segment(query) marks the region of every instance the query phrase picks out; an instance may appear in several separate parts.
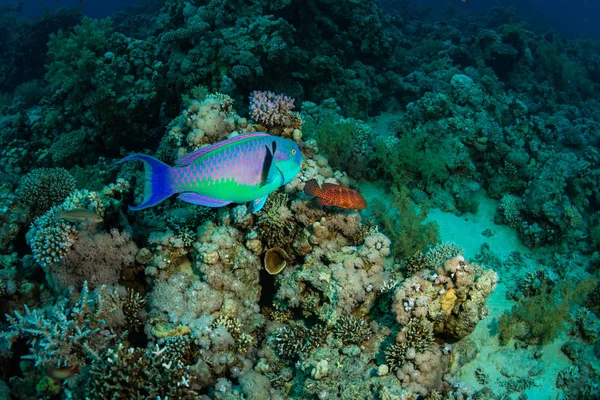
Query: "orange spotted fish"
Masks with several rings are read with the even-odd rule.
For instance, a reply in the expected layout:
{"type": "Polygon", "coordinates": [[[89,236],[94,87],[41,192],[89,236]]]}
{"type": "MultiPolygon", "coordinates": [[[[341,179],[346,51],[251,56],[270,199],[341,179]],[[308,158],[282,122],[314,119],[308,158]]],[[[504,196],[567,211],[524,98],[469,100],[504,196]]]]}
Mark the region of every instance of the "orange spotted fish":
{"type": "Polygon", "coordinates": [[[356,210],[364,209],[366,206],[366,202],[362,195],[358,191],[339,185],[328,183],[324,183],[321,187],[315,179],[312,179],[306,183],[304,189],[305,194],[316,197],[319,204],[326,206],[335,206],[340,208],[356,210]]]}

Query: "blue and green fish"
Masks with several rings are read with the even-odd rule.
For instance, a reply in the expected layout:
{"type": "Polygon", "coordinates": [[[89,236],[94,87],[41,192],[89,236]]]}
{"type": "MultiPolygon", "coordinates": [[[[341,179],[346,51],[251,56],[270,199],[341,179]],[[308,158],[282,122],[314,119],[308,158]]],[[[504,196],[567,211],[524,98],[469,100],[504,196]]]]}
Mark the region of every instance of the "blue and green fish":
{"type": "Polygon", "coordinates": [[[141,210],[158,204],[176,193],[180,200],[208,207],[221,207],[233,203],[252,202],[254,211],[260,210],[265,203],[268,195],[292,180],[301,170],[302,155],[296,142],[291,140],[263,133],[251,133],[237,136],[195,151],[177,159],[172,167],[148,155],[136,154],[124,158],[114,164],[132,160],[142,160],[145,166],[145,185],[143,202],[136,206],[130,206],[130,210],[141,210]]]}

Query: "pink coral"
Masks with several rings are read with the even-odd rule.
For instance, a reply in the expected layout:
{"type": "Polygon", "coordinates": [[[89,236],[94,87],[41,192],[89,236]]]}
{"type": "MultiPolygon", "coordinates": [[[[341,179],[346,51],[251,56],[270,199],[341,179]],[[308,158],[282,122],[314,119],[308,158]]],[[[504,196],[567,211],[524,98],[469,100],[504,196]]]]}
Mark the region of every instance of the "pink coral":
{"type": "Polygon", "coordinates": [[[252,119],[268,126],[289,126],[291,123],[290,117],[294,106],[294,98],[280,94],[276,94],[269,91],[253,91],[250,95],[250,100],[249,109],[252,119]]]}

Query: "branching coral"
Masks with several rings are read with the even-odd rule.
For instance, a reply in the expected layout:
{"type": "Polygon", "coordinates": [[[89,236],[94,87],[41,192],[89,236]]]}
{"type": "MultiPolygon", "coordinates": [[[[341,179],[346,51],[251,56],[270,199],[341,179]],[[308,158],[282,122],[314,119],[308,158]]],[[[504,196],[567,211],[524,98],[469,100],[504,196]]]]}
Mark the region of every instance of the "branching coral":
{"type": "Polygon", "coordinates": [[[56,221],[51,213],[47,213],[37,219],[33,222],[27,235],[27,240],[32,250],[34,258],[42,267],[47,267],[53,264],[58,263],[67,255],[69,250],[75,241],[78,233],[76,229],[70,224],[64,221],[56,221]]]}
{"type": "Polygon", "coordinates": [[[195,389],[199,387],[191,377],[186,366],[185,367],[168,352],[158,347],[154,351],[138,348],[129,348],[121,344],[107,350],[105,355],[91,364],[88,374],[85,379],[84,392],[86,398],[93,399],[109,399],[114,400],[128,398],[162,398],[197,399],[199,394],[195,389]]]}
{"type": "Polygon", "coordinates": [[[287,206],[288,196],[284,193],[279,191],[270,195],[263,209],[258,216],[257,227],[257,231],[266,248],[283,247],[281,248],[288,249],[295,237],[298,228],[293,218],[293,214],[287,206]]]}
{"type": "Polygon", "coordinates": [[[408,323],[401,330],[398,335],[396,342],[389,347],[385,352],[386,360],[391,371],[395,372],[405,364],[416,357],[417,353],[422,353],[430,349],[433,344],[433,328],[430,322],[414,319],[410,319],[408,323]]]}
{"type": "Polygon", "coordinates": [[[31,206],[32,217],[41,215],[52,207],[62,203],[75,189],[75,180],[64,168],[42,168],[32,170],[22,178],[19,185],[18,192],[25,203],[31,206]]]}
{"type": "Polygon", "coordinates": [[[310,328],[305,327],[303,324],[290,324],[278,329],[272,339],[280,356],[288,358],[294,358],[306,356],[312,350],[324,344],[327,337],[327,329],[322,325],[316,325],[310,328]]]}
{"type": "Polygon", "coordinates": [[[30,346],[30,354],[22,358],[35,360],[36,366],[56,367],[58,368],[80,366],[85,364],[91,359],[99,358],[101,353],[106,347],[115,342],[116,336],[107,330],[105,319],[114,311],[103,286],[95,292],[90,293],[85,282],[79,298],[71,308],[68,304],[70,299],[64,298],[49,310],[37,309],[30,311],[26,306],[24,316],[17,312],[12,316],[7,316],[11,328],[0,335],[10,347],[19,338],[25,338],[30,346]]]}
{"type": "Polygon", "coordinates": [[[337,338],[341,339],[344,344],[352,344],[359,345],[368,339],[373,333],[373,332],[366,320],[350,316],[341,316],[338,320],[333,329],[333,333],[337,338]]]}
{"type": "Polygon", "coordinates": [[[145,305],[145,300],[139,293],[130,288],[129,287],[127,297],[122,305],[122,310],[125,317],[126,324],[131,331],[137,331],[144,326],[142,318],[140,314],[144,309],[145,305]]]}
{"type": "Polygon", "coordinates": [[[249,108],[251,117],[258,122],[270,127],[277,126],[287,127],[292,125],[293,118],[294,98],[268,91],[253,91],[250,95],[250,101],[249,108]]]}

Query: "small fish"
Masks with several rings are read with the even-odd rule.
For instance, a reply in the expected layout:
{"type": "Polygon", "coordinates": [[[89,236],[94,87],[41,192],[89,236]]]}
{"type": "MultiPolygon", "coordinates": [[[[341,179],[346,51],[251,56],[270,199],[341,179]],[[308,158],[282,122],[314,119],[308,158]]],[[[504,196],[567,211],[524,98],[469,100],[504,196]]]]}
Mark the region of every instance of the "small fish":
{"type": "Polygon", "coordinates": [[[340,208],[356,210],[364,209],[366,206],[366,202],[363,196],[358,191],[339,185],[328,183],[324,183],[320,188],[318,183],[314,178],[305,183],[304,193],[310,196],[316,196],[318,203],[324,206],[335,206],[340,208]]]}
{"type": "Polygon", "coordinates": [[[74,365],[76,366],[62,368],[48,367],[46,371],[46,375],[50,378],[56,381],[62,381],[68,379],[76,374],[80,373],[80,365],[74,365]]]}
{"type": "Polygon", "coordinates": [[[233,203],[252,202],[254,212],[263,207],[269,194],[291,181],[301,170],[302,155],[297,143],[291,140],[263,133],[251,133],[237,136],[197,150],[178,159],[172,167],[148,155],[136,154],[124,158],[114,164],[132,160],[144,161],[145,168],[145,179],[144,198],[142,204],[128,207],[132,210],[141,210],[158,204],[173,195],[178,194],[178,199],[191,203],[208,207],[221,207],[233,203]]]}
{"type": "Polygon", "coordinates": [[[103,218],[93,211],[83,208],[76,208],[68,210],[64,210],[59,208],[55,212],[55,220],[63,220],[74,223],[80,223],[84,222],[89,223],[98,223],[103,221],[103,218]]]}

